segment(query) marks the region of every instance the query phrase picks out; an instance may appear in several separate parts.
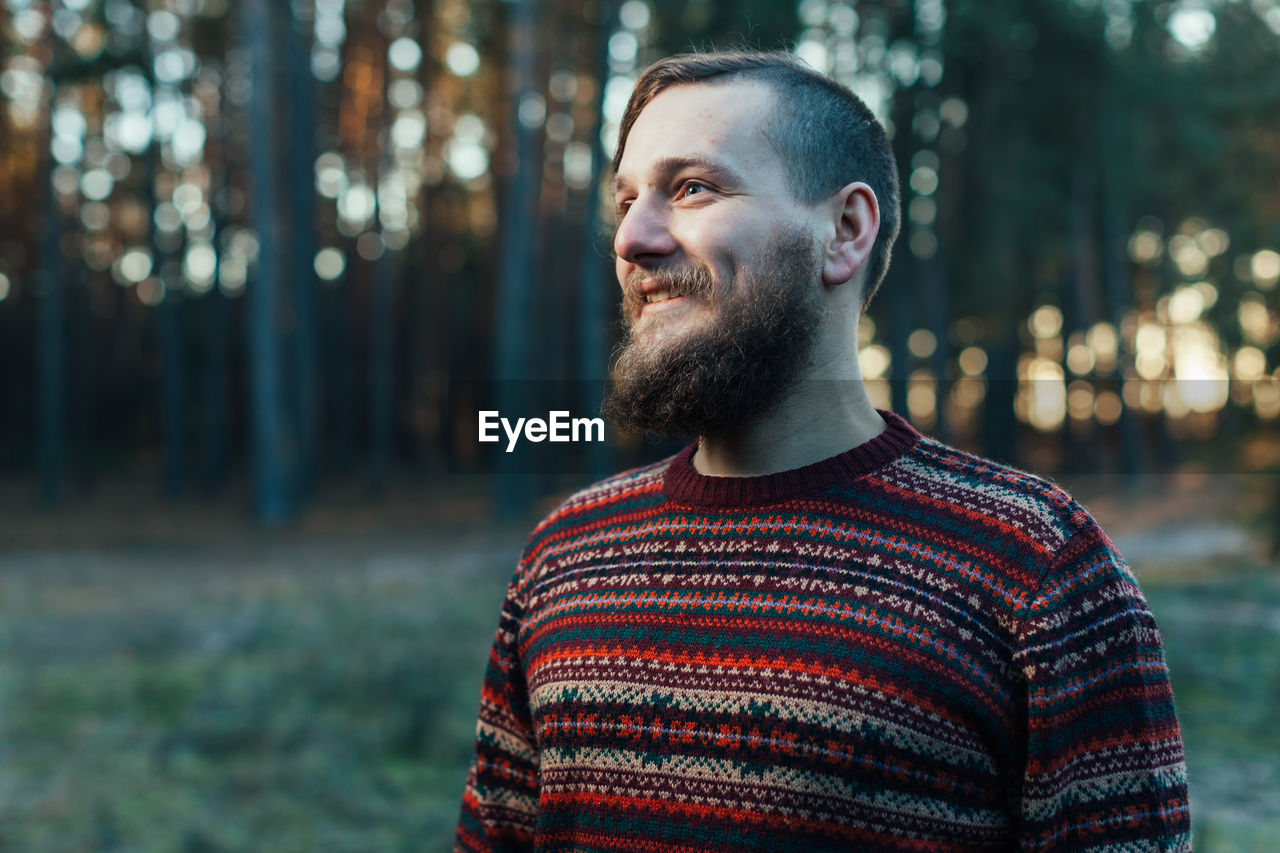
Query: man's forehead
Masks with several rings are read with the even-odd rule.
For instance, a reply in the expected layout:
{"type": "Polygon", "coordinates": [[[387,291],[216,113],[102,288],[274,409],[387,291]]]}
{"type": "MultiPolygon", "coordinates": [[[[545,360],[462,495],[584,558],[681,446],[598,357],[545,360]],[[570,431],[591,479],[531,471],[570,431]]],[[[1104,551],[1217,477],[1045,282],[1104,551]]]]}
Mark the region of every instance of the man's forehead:
{"type": "Polygon", "coordinates": [[[639,113],[626,141],[615,182],[625,183],[631,171],[674,158],[703,159],[755,159],[765,154],[760,148],[770,148],[765,131],[774,107],[774,95],[770,87],[761,82],[746,80],[713,81],[678,84],[662,91],[639,113]]]}

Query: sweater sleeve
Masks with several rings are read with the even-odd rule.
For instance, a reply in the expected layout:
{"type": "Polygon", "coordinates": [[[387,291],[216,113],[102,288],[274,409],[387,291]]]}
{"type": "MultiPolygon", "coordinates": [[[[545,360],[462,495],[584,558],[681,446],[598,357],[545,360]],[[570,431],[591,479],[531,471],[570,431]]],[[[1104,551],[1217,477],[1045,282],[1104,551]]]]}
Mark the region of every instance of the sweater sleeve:
{"type": "Polygon", "coordinates": [[[482,687],[477,727],[475,755],[466,780],[454,849],[468,853],[532,850],[539,792],[539,756],[530,712],[526,680],[517,652],[518,635],[523,616],[517,575],[508,587],[482,687]]]}
{"type": "Polygon", "coordinates": [[[1103,532],[1092,521],[1060,548],[1023,620],[1014,661],[1027,681],[1027,735],[1025,772],[1021,782],[1021,851],[1111,851],[1191,851],[1189,807],[1183,748],[1159,632],[1132,574],[1103,532]]]}

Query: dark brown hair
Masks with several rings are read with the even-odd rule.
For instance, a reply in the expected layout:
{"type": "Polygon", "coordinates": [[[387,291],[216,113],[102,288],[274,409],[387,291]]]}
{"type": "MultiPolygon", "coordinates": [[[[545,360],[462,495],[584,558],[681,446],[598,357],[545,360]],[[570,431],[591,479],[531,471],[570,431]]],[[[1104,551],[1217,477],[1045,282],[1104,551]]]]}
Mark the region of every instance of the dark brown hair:
{"type": "Polygon", "coordinates": [[[663,59],[649,67],[639,78],[623,116],[612,168],[616,174],[632,126],[643,109],[662,91],[680,84],[755,81],[770,86],[775,96],[776,114],[764,132],[785,164],[791,178],[796,199],[804,204],[815,204],[853,181],[864,181],[875,193],[880,209],[880,229],[869,257],[863,304],[867,304],[884,277],[900,220],[899,186],[895,158],[883,128],[866,105],[846,87],[822,75],[786,52],[737,51],[679,55],[663,59]]]}

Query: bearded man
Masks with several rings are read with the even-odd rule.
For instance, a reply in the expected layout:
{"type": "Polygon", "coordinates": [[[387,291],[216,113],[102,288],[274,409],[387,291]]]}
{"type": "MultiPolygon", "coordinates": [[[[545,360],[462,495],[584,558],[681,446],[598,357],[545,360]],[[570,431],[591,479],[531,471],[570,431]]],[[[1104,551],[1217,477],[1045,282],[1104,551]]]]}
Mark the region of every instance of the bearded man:
{"type": "Polygon", "coordinates": [[[1083,507],[1047,481],[963,453],[922,436],[898,415],[875,410],[860,383],[856,333],[858,316],[883,278],[899,218],[896,167],[884,131],[854,94],[784,54],[735,53],[681,56],[658,62],[640,78],[625,115],[613,168],[618,224],[614,243],[627,335],[605,411],[629,427],[698,439],[672,458],[616,476],[571,497],[535,529],[509,587],[482,692],[475,760],[465,786],[457,850],[685,851],[960,850],[1099,851],[1190,850],[1189,817],[1182,745],[1157,628],[1125,562],[1083,507]]]}

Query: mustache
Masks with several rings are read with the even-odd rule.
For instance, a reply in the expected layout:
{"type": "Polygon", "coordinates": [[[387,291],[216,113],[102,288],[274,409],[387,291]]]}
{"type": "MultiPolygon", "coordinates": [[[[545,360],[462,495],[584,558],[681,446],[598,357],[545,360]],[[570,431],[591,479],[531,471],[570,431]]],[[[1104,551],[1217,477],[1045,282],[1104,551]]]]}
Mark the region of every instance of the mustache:
{"type": "Polygon", "coordinates": [[[693,264],[678,264],[651,269],[635,268],[628,274],[627,281],[628,288],[638,290],[641,282],[647,279],[672,292],[684,295],[710,289],[712,285],[712,277],[710,271],[704,266],[693,264]]]}
{"type": "Polygon", "coordinates": [[[682,296],[706,294],[713,289],[713,278],[710,270],[703,266],[692,264],[679,264],[651,269],[636,268],[629,272],[623,286],[625,301],[630,305],[642,304],[645,300],[640,288],[643,281],[651,281],[660,289],[667,291],[673,296],[682,296]]]}

